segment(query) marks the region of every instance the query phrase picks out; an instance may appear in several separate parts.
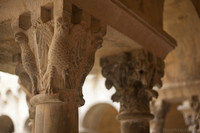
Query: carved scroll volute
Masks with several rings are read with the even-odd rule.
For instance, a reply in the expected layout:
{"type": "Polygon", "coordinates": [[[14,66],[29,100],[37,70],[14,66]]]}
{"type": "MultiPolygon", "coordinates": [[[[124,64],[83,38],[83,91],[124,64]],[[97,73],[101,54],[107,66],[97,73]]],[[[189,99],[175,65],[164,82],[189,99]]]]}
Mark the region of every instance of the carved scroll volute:
{"type": "Polygon", "coordinates": [[[161,81],[161,77],[163,76],[163,69],[164,63],[159,60],[150,53],[146,51],[142,50],[134,50],[136,51],[127,52],[116,56],[106,57],[101,59],[102,73],[105,78],[106,76],[106,86],[109,90],[113,85],[115,87],[116,91],[116,93],[112,96],[112,100],[116,102],[120,102],[121,107],[119,111],[124,112],[140,113],[138,112],[148,113],[150,112],[149,107],[149,101],[153,97],[157,97],[158,93],[151,88],[157,84],[161,84],[156,82],[161,81]]]}

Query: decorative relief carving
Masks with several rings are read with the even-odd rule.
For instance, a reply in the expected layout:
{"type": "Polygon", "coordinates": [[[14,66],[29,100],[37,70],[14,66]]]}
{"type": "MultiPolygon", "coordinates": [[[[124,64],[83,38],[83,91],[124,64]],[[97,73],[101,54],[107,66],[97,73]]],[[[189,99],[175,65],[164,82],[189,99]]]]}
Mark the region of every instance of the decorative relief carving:
{"type": "Polygon", "coordinates": [[[149,101],[153,97],[157,97],[158,95],[157,91],[152,90],[153,86],[157,85],[156,86],[160,87],[162,86],[161,77],[163,76],[164,72],[164,62],[159,59],[155,57],[150,53],[146,51],[142,50],[135,50],[135,51],[123,53],[119,55],[103,58],[101,59],[102,73],[105,78],[106,76],[106,82],[105,82],[107,89],[109,89],[113,86],[115,87],[116,91],[116,93],[112,96],[112,100],[116,102],[120,102],[120,112],[139,113],[148,113],[150,112],[149,107],[149,101]]]}
{"type": "MultiPolygon", "coordinates": [[[[18,31],[15,35],[16,41],[20,46],[22,50],[22,63],[25,70],[29,76],[32,83],[32,87],[35,94],[40,93],[52,94],[56,92],[55,90],[66,89],[76,89],[79,93],[82,98],[82,86],[85,79],[90,70],[91,70],[94,63],[94,58],[96,50],[101,46],[103,39],[102,39],[105,34],[106,26],[96,19],[92,17],[80,9],[74,8],[79,11],[72,12],[64,10],[62,16],[54,16],[48,17],[44,22],[45,13],[49,13],[46,9],[42,8],[43,13],[41,17],[31,21],[33,26],[25,31],[18,26],[18,31]],[[74,19],[79,20],[81,21],[75,21],[74,19]]],[[[51,4],[50,11],[52,16],[53,8],[54,4],[51,4]]],[[[79,101],[80,102],[84,100],[80,98],[79,101]]]]}
{"type": "Polygon", "coordinates": [[[36,63],[35,57],[28,43],[28,37],[22,32],[17,32],[15,35],[15,40],[19,45],[21,49],[21,52],[22,64],[24,68],[24,69],[29,76],[30,79],[32,84],[32,92],[33,94],[37,94],[38,92],[39,85],[38,83],[39,75],[36,63]]]}

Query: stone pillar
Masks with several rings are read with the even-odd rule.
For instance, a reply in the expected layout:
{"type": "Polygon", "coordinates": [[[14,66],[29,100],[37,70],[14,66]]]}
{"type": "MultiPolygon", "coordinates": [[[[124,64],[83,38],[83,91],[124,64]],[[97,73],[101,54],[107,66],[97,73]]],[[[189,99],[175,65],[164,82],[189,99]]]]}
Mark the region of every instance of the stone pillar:
{"type": "Polygon", "coordinates": [[[31,84],[31,93],[33,96],[30,101],[31,105],[36,108],[35,115],[35,128],[33,132],[40,133],[78,133],[78,107],[84,104],[84,100],[82,94],[82,86],[86,77],[90,71],[94,63],[94,58],[96,50],[101,47],[102,39],[105,34],[106,26],[97,19],[91,16],[81,9],[75,6],[68,0],[60,0],[44,5],[40,5],[36,3],[30,10],[32,11],[21,14],[17,20],[13,22],[13,29],[15,33],[15,39],[21,49],[21,58],[22,65],[30,80],[31,84]]]}
{"type": "Polygon", "coordinates": [[[155,116],[155,117],[150,123],[151,127],[150,125],[151,133],[162,133],[164,128],[166,115],[169,112],[170,108],[170,104],[165,101],[161,100],[154,100],[156,101],[152,101],[151,104],[150,109],[151,107],[151,111],[155,116]]]}
{"type": "Polygon", "coordinates": [[[192,96],[191,99],[187,100],[185,100],[181,106],[178,106],[178,111],[179,109],[182,113],[184,117],[185,121],[185,123],[188,127],[188,131],[193,132],[191,133],[196,133],[200,132],[199,128],[200,124],[199,126],[200,114],[200,102],[198,96],[192,96]]]}
{"type": "Polygon", "coordinates": [[[107,89],[110,89],[113,85],[116,89],[116,93],[112,97],[112,101],[120,103],[120,109],[118,119],[121,123],[121,133],[149,133],[149,120],[153,119],[153,115],[150,112],[149,102],[153,97],[157,97],[158,93],[154,90],[151,89],[155,86],[160,87],[162,86],[161,78],[164,73],[164,65],[163,61],[144,50],[135,50],[130,52],[126,52],[118,55],[102,58],[100,63],[102,68],[102,73],[106,80],[105,84],[107,89]]]}

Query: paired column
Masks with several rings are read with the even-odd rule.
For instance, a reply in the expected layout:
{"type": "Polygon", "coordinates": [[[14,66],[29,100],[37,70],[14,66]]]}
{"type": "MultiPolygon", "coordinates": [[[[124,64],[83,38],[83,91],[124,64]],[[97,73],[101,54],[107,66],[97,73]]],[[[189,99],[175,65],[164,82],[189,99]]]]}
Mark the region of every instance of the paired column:
{"type": "Polygon", "coordinates": [[[178,107],[178,110],[181,111],[183,115],[185,120],[185,124],[188,126],[188,131],[192,132],[193,133],[198,133],[200,128],[199,127],[200,122],[199,124],[200,116],[200,101],[198,96],[192,96],[191,99],[187,100],[184,101],[182,105],[178,107]]]}
{"type": "Polygon", "coordinates": [[[100,63],[102,68],[102,73],[106,80],[105,84],[107,89],[110,89],[113,85],[116,90],[115,94],[112,97],[112,101],[120,103],[120,109],[118,119],[121,123],[121,133],[149,133],[149,120],[153,119],[153,115],[150,112],[149,101],[154,97],[158,97],[158,93],[152,89],[154,86],[161,87],[162,85],[161,78],[164,74],[164,62],[160,59],[151,54],[151,53],[144,50],[135,50],[130,52],[126,52],[118,55],[102,58],[100,63]]]}
{"type": "Polygon", "coordinates": [[[22,66],[28,76],[31,86],[31,95],[33,95],[30,101],[31,105],[35,107],[35,128],[33,132],[40,133],[78,133],[78,107],[84,104],[84,100],[82,96],[82,86],[87,75],[93,66],[95,53],[97,49],[101,47],[102,39],[105,34],[106,26],[98,20],[72,4],[69,0],[60,0],[55,2],[49,3],[46,5],[38,5],[37,9],[21,14],[17,20],[13,24],[13,28],[15,32],[15,39],[21,49],[21,60],[22,66]]]}

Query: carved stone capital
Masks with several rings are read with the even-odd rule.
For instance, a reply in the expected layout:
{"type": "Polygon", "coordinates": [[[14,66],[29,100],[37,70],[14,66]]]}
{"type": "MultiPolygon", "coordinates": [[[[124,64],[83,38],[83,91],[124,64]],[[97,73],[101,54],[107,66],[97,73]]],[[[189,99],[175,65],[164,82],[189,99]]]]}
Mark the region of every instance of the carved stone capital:
{"type": "MultiPolygon", "coordinates": [[[[61,0],[43,5],[36,4],[34,11],[27,12],[20,15],[17,21],[13,22],[13,29],[15,33],[15,39],[21,49],[21,59],[22,65],[28,77],[31,84],[31,94],[33,96],[30,101],[36,108],[35,123],[35,132],[40,133],[57,133],[55,132],[63,133],[67,132],[72,133],[78,133],[78,106],[84,105],[84,101],[82,91],[82,86],[86,77],[92,68],[94,63],[94,59],[96,50],[101,47],[103,40],[103,36],[105,35],[106,27],[101,21],[95,18],[81,9],[72,4],[71,0],[61,0]]],[[[24,78],[21,82],[25,82],[24,78]]]]}
{"type": "Polygon", "coordinates": [[[157,97],[158,93],[154,90],[151,89],[155,86],[159,87],[163,86],[162,85],[161,79],[164,73],[164,62],[147,51],[143,50],[136,50],[124,53],[114,56],[102,58],[100,63],[102,68],[102,73],[105,78],[106,76],[106,82],[105,84],[108,90],[113,86],[116,88],[116,93],[112,96],[112,100],[116,102],[120,102],[120,113],[119,118],[123,117],[127,118],[126,114],[131,120],[133,116],[132,114],[139,117],[146,116],[144,117],[148,119],[152,119],[152,115],[150,115],[149,102],[153,97],[157,97]]]}
{"type": "Polygon", "coordinates": [[[21,49],[22,64],[25,71],[28,75],[32,85],[32,94],[54,94],[58,90],[63,89],[65,90],[72,89],[76,90],[79,95],[80,99],[78,105],[83,105],[85,101],[81,98],[82,96],[82,86],[85,79],[87,75],[93,67],[95,53],[98,48],[100,48],[103,41],[103,37],[105,34],[106,26],[97,19],[93,17],[77,7],[73,5],[69,2],[63,1],[59,3],[53,3],[41,6],[41,11],[38,15],[38,12],[26,13],[21,14],[17,20],[13,22],[13,28],[15,32],[15,40],[19,45],[21,49]]]}

